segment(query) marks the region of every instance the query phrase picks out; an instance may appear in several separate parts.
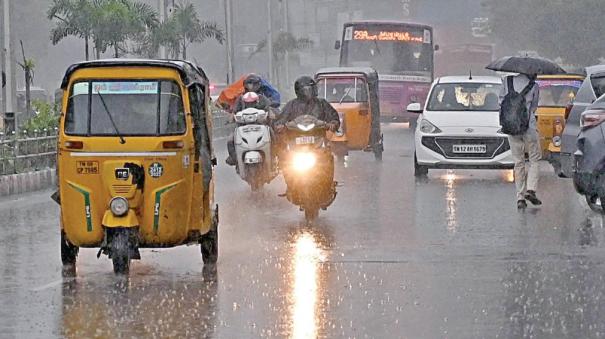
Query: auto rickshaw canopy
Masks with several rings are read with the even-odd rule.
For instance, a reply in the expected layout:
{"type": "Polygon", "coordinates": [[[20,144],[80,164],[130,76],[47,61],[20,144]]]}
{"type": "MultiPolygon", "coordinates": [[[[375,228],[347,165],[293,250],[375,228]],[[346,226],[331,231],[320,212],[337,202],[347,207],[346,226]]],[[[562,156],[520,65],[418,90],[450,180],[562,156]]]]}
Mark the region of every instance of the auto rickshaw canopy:
{"type": "Polygon", "coordinates": [[[378,72],[374,69],[370,67],[332,67],[328,68],[323,68],[317,71],[315,75],[315,79],[345,76],[360,76],[364,77],[368,85],[369,95],[369,102],[371,110],[372,118],[378,120],[380,119],[379,90],[379,81],[378,72]]]}
{"type": "Polygon", "coordinates": [[[173,69],[178,71],[186,87],[188,87],[194,84],[200,84],[206,87],[209,83],[209,80],[205,73],[200,67],[189,61],[175,60],[140,59],[106,59],[102,60],[87,61],[73,64],[67,69],[61,84],[61,89],[66,90],[69,84],[69,80],[74,72],[81,69],[89,68],[112,67],[164,67],[173,69]]]}

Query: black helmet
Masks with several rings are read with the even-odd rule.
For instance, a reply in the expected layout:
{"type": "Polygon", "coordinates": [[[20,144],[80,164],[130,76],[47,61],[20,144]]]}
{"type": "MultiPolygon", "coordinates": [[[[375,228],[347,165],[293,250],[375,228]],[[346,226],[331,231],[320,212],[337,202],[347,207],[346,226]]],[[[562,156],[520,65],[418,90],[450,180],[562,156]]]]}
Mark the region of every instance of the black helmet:
{"type": "Polygon", "coordinates": [[[244,81],[244,87],[246,92],[254,92],[258,93],[260,91],[261,85],[261,79],[258,75],[254,74],[250,74],[244,81]]]}
{"type": "Polygon", "coordinates": [[[296,94],[299,99],[305,99],[307,100],[313,98],[317,98],[318,94],[317,84],[314,79],[308,76],[302,76],[296,80],[294,85],[296,94]]]}

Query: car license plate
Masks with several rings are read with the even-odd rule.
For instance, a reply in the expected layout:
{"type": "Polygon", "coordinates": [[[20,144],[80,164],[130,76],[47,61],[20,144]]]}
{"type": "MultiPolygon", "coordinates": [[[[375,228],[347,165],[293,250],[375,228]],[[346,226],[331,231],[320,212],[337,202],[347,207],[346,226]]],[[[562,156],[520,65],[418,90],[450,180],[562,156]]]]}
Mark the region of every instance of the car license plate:
{"type": "Polygon", "coordinates": [[[297,137],[295,140],[297,145],[306,145],[315,143],[315,139],[314,136],[300,136],[302,137],[297,137]]]}
{"type": "Polygon", "coordinates": [[[487,148],[486,145],[474,145],[468,144],[470,145],[453,145],[453,153],[466,153],[479,154],[483,154],[487,152],[487,148]]]}

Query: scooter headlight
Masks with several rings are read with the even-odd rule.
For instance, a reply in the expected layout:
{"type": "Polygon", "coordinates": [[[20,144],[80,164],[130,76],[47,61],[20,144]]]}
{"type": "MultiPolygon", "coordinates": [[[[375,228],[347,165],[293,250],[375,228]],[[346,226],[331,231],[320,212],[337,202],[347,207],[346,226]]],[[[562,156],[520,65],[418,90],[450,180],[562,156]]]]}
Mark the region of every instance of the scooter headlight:
{"type": "Polygon", "coordinates": [[[110,209],[113,214],[118,217],[119,217],[123,216],[127,214],[129,209],[129,205],[128,200],[122,197],[114,197],[110,202],[110,209]]]}
{"type": "Polygon", "coordinates": [[[316,160],[316,155],[312,153],[295,153],[293,159],[293,166],[295,170],[300,171],[306,171],[314,167],[316,163],[317,159],[316,160]]]}

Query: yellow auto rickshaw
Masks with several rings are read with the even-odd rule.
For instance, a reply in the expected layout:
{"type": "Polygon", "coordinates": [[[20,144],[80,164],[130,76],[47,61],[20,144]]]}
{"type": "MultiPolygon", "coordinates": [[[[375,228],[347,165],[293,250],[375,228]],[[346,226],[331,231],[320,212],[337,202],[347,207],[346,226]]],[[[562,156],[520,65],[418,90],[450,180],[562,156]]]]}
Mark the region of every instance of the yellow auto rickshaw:
{"type": "Polygon", "coordinates": [[[215,163],[211,141],[211,115],[209,107],[209,82],[204,72],[194,64],[184,61],[146,60],[122,60],[117,59],[83,62],[69,66],[62,83],[63,97],[58,146],[58,201],[61,207],[61,255],[64,266],[74,268],[79,247],[100,248],[98,255],[105,254],[112,260],[114,271],[120,275],[128,272],[131,259],[140,259],[139,248],[157,248],[199,243],[204,263],[216,263],[218,254],[218,206],[214,205],[213,167],[215,163]]]}
{"type": "Polygon", "coordinates": [[[558,174],[560,166],[560,156],[561,138],[569,112],[570,106],[574,99],[576,94],[584,79],[584,75],[563,74],[561,75],[544,75],[538,76],[537,82],[540,88],[540,95],[538,108],[536,113],[537,123],[541,141],[541,147],[544,159],[548,160],[558,174]]]}
{"type": "Polygon", "coordinates": [[[378,95],[378,74],[373,68],[355,67],[337,67],[320,69],[315,76],[317,82],[319,97],[328,100],[337,111],[340,117],[341,123],[340,129],[336,132],[328,134],[328,138],[331,142],[333,151],[337,158],[342,159],[352,150],[360,150],[373,152],[377,160],[382,160],[383,146],[383,139],[380,127],[380,109],[378,95]]]}

